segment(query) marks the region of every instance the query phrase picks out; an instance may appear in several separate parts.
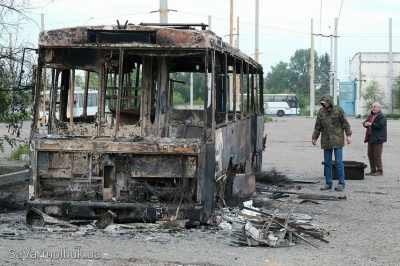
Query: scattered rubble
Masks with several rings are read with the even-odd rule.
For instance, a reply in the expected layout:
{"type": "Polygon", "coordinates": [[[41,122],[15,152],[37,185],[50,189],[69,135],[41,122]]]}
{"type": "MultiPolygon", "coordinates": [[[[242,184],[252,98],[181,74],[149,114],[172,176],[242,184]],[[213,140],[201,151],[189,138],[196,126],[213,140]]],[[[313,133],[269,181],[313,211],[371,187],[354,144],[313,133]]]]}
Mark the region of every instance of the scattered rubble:
{"type": "Polygon", "coordinates": [[[271,193],[270,198],[277,199],[275,198],[280,198],[286,196],[290,196],[287,194],[291,194],[298,195],[296,196],[300,199],[309,200],[331,200],[336,201],[341,200],[345,200],[347,199],[346,195],[340,196],[333,196],[318,194],[301,193],[297,192],[280,190],[272,189],[257,189],[258,191],[271,193]]]}
{"type": "Polygon", "coordinates": [[[105,229],[108,225],[112,223],[114,218],[117,216],[116,213],[115,213],[110,210],[108,210],[98,221],[97,220],[95,224],[98,228],[103,229],[105,229]]]}
{"type": "MultiPolygon", "coordinates": [[[[330,243],[322,237],[329,233],[322,229],[317,225],[311,223],[312,218],[304,214],[294,214],[292,209],[288,214],[279,214],[277,208],[272,214],[260,210],[254,207],[243,207],[243,209],[237,212],[238,218],[236,222],[241,223],[241,227],[236,225],[236,229],[231,230],[230,235],[230,245],[236,245],[257,246],[264,245],[272,247],[287,247],[292,246],[300,242],[301,240],[317,248],[319,246],[307,238],[311,237],[325,243],[330,243]]],[[[246,203],[252,203],[252,201],[246,203]]]]}
{"type": "MultiPolygon", "coordinates": [[[[309,202],[321,205],[320,200],[345,200],[347,196],[332,196],[299,192],[302,188],[298,183],[307,184],[302,181],[296,182],[282,175],[275,174],[276,179],[272,183],[257,183],[256,193],[250,198],[241,198],[227,199],[229,207],[219,208],[214,212],[212,225],[206,226],[191,223],[188,219],[175,219],[154,223],[127,223],[123,224],[115,223],[114,219],[118,216],[116,212],[109,210],[96,221],[66,221],[54,218],[35,208],[31,208],[26,214],[26,224],[18,222],[9,227],[0,227],[0,238],[15,239],[25,239],[27,232],[70,234],[71,237],[76,238],[91,235],[107,234],[114,235],[135,235],[144,233],[151,234],[181,232],[193,228],[216,233],[220,231],[219,235],[224,235],[230,245],[243,246],[289,247],[304,242],[318,249],[318,242],[329,243],[324,237],[330,233],[312,222],[312,217],[303,213],[294,213],[293,208],[287,212],[280,213],[278,208],[274,206],[273,202],[296,197],[299,204],[309,202]],[[25,232],[24,235],[18,232],[25,232]]],[[[8,196],[2,200],[10,198],[9,194],[4,194],[8,196]]],[[[8,222],[6,221],[1,221],[3,225],[8,222]]]]}

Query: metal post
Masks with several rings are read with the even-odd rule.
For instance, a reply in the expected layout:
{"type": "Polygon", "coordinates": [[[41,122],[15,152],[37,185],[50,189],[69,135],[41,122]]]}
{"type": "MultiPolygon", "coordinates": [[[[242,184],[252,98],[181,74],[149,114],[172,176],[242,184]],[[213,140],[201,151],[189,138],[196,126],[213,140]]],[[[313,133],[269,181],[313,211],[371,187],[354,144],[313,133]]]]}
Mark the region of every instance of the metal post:
{"type": "Polygon", "coordinates": [[[13,73],[13,57],[12,55],[13,51],[12,34],[13,33],[9,33],[9,56],[10,54],[9,63],[9,88],[11,96],[11,102],[13,106],[14,104],[14,97],[13,80],[14,80],[13,73]]]}
{"type": "Polygon", "coordinates": [[[259,62],[259,0],[256,0],[255,11],[255,61],[259,62]]]}
{"type": "Polygon", "coordinates": [[[388,90],[387,94],[388,104],[388,114],[393,114],[393,103],[392,99],[393,79],[393,63],[392,44],[392,18],[389,18],[389,60],[388,79],[388,90]]]}
{"type": "Polygon", "coordinates": [[[313,26],[313,19],[311,19],[311,50],[310,71],[310,117],[314,117],[315,103],[315,97],[314,78],[314,45],[313,26]]]}
{"type": "Polygon", "coordinates": [[[168,0],[160,0],[160,23],[168,23],[168,0]]]}
{"type": "Polygon", "coordinates": [[[330,42],[331,40],[330,49],[330,66],[329,77],[330,91],[330,95],[333,95],[333,70],[334,72],[333,65],[333,59],[332,61],[333,55],[333,51],[332,53],[333,45],[333,38],[332,33],[331,31],[330,42]]]}
{"type": "Polygon", "coordinates": [[[193,107],[193,72],[191,72],[190,75],[190,108],[192,111],[193,107]]]}
{"type": "Polygon", "coordinates": [[[239,48],[239,35],[240,37],[239,32],[239,17],[237,17],[237,32],[236,37],[237,35],[236,40],[236,46],[234,47],[239,48]]]}
{"type": "MultiPolygon", "coordinates": [[[[43,122],[44,123],[41,123],[43,134],[45,131],[45,125],[47,122],[46,117],[47,119],[46,112],[46,92],[47,86],[46,73],[46,71],[47,73],[45,65],[43,68],[43,93],[42,102],[43,106],[42,107],[43,113],[41,118],[43,122]]],[[[41,18],[41,31],[43,32],[45,28],[44,27],[44,15],[42,11],[41,18]]],[[[39,85],[40,87],[40,84],[39,85]]],[[[50,97],[50,94],[49,95],[50,97]]]]}
{"type": "Polygon", "coordinates": [[[229,44],[232,45],[233,45],[233,7],[234,9],[233,4],[234,6],[233,0],[230,0],[230,25],[229,44]]]}
{"type": "Polygon", "coordinates": [[[334,60],[334,79],[333,90],[333,94],[334,104],[337,105],[337,87],[338,83],[337,76],[337,58],[338,58],[337,54],[337,50],[338,28],[338,20],[339,19],[335,18],[335,35],[334,33],[335,39],[335,44],[334,53],[335,51],[334,60]]]}

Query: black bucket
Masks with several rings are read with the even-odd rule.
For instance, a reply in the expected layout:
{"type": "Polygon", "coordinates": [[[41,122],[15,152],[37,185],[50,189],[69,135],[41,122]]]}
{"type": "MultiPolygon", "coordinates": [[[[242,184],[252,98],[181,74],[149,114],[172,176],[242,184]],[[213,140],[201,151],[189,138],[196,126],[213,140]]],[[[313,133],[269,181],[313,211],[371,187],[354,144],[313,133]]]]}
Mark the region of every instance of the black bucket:
{"type": "MultiPolygon", "coordinates": [[[[364,170],[367,166],[367,165],[361,162],[351,161],[343,161],[344,166],[345,178],[347,180],[363,180],[364,178],[364,170]]],[[[332,161],[332,169],[333,179],[337,179],[337,177],[335,161],[332,161]]],[[[324,165],[324,162],[321,163],[324,165]]]]}

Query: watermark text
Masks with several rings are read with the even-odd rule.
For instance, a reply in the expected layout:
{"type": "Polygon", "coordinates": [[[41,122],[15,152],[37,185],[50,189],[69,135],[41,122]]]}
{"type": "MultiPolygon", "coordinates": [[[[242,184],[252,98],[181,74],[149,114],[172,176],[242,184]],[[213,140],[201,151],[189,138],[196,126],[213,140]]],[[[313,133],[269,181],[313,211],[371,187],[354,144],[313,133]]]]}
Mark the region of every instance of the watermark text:
{"type": "Polygon", "coordinates": [[[18,259],[22,260],[33,259],[44,259],[48,260],[59,259],[101,259],[101,253],[97,251],[84,251],[79,248],[72,249],[60,248],[62,249],[49,250],[39,249],[41,250],[26,249],[18,250],[10,249],[8,255],[9,259],[18,259]]]}

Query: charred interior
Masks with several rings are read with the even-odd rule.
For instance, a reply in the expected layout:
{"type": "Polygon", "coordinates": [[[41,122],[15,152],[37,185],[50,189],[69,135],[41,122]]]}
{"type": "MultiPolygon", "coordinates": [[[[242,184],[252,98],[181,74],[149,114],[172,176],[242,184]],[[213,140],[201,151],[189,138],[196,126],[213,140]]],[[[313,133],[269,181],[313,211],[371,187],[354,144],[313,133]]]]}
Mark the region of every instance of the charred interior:
{"type": "Polygon", "coordinates": [[[125,25],[124,29],[117,26],[79,27],[42,32],[39,39],[39,54],[34,106],[34,120],[31,133],[29,207],[38,208],[50,215],[69,219],[96,218],[108,210],[116,211],[118,220],[142,220],[151,221],[174,218],[187,218],[195,221],[206,222],[210,219],[214,208],[224,203],[224,198],[235,193],[239,194],[245,191],[235,186],[235,178],[239,173],[245,181],[261,168],[262,152],[264,147],[263,124],[262,67],[252,59],[224,42],[211,31],[168,27],[125,25]]]}

